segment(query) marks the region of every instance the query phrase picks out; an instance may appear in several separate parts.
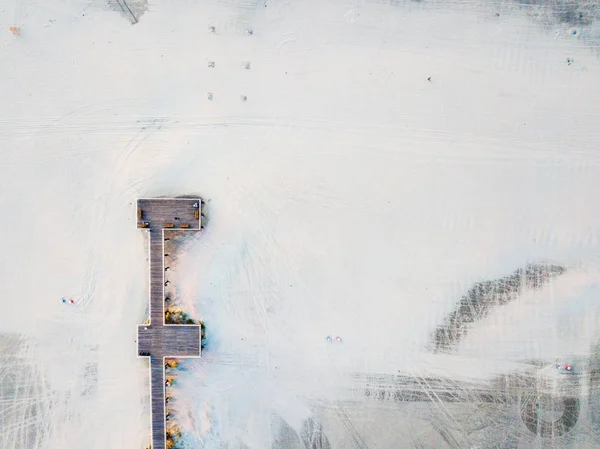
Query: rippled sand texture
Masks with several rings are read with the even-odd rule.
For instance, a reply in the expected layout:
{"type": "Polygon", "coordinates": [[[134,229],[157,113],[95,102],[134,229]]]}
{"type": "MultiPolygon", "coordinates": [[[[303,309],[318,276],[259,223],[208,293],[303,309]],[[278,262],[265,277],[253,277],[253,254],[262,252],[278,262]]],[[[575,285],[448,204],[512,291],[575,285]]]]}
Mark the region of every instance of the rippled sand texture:
{"type": "Polygon", "coordinates": [[[0,208],[3,245],[0,329],[0,447],[4,449],[145,448],[151,439],[147,362],[136,357],[136,326],[148,318],[148,270],[145,234],[136,229],[135,199],[189,194],[205,199],[206,227],[198,236],[169,244],[168,293],[174,305],[206,324],[206,349],[201,360],[183,362],[174,374],[169,410],[181,429],[182,443],[194,448],[487,448],[598,447],[599,239],[600,168],[598,161],[600,90],[598,3],[589,1],[519,2],[353,1],[90,1],[3,2],[0,18],[2,100],[0,104],[0,208]],[[554,365],[572,363],[573,374],[561,374],[554,365]]]}

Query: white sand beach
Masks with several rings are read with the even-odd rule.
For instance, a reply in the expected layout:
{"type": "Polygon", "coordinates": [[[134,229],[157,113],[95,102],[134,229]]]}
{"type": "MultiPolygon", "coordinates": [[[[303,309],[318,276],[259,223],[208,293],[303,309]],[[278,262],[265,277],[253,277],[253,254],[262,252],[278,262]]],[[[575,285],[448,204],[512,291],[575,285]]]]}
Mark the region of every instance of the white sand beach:
{"type": "MultiPolygon", "coordinates": [[[[135,225],[135,199],[198,194],[206,203],[206,225],[176,256],[172,277],[181,307],[207,326],[208,345],[202,359],[185,362],[173,388],[173,407],[182,429],[182,447],[247,449],[304,448],[302,429],[309,418],[320,424],[332,448],[384,448],[599,447],[594,395],[584,397],[577,426],[551,443],[525,428],[516,405],[445,403],[432,388],[430,402],[379,401],[364,396],[365,379],[380,375],[391,389],[397,376],[433,377],[488,386],[499,376],[530,369],[527,361],[588,360],[599,338],[600,125],[600,32],[596,20],[560,19],[549,6],[475,2],[210,0],[203,2],[136,2],[137,24],[105,2],[77,0],[1,2],[0,206],[3,249],[0,330],[0,449],[143,449],[151,441],[147,362],[136,355],[136,325],[145,321],[148,304],[147,239],[135,225]],[[447,353],[431,351],[432,335],[474,284],[503,278],[532,264],[554,264],[566,271],[537,288],[525,288],[507,304],[490,308],[447,353]]],[[[581,11],[595,13],[588,2],[579,2],[581,11]]]]}

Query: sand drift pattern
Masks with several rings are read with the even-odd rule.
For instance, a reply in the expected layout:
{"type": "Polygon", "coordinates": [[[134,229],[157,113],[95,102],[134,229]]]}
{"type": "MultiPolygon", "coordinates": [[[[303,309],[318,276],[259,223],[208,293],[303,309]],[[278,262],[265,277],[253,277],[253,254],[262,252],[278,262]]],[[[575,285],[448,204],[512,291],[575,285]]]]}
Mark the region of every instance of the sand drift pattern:
{"type": "Polygon", "coordinates": [[[578,398],[574,397],[564,397],[556,398],[546,394],[542,395],[533,393],[523,396],[521,403],[521,415],[523,422],[531,432],[544,438],[559,437],[564,435],[570,431],[578,421],[579,415],[580,402],[578,398]],[[559,415],[552,418],[546,418],[544,414],[559,415]]]}
{"type": "Polygon", "coordinates": [[[303,422],[302,429],[300,433],[300,437],[304,445],[308,449],[331,449],[331,445],[324,432],[323,426],[312,418],[308,418],[303,422]]]}
{"type": "Polygon", "coordinates": [[[381,401],[408,402],[468,403],[519,404],[520,418],[529,431],[544,438],[555,438],[563,436],[573,429],[579,418],[580,412],[580,398],[571,396],[553,396],[539,391],[538,379],[534,370],[529,373],[515,373],[499,377],[486,385],[455,381],[450,379],[440,378],[415,377],[400,375],[395,376],[387,375],[357,375],[355,379],[365,382],[364,395],[368,398],[381,401]]]}
{"type": "Polygon", "coordinates": [[[461,341],[468,331],[469,325],[486,317],[494,307],[506,304],[515,299],[525,289],[537,289],[548,283],[552,279],[566,272],[566,268],[554,265],[536,265],[532,264],[523,269],[519,269],[510,275],[499,279],[477,283],[462,297],[457,307],[446,319],[444,324],[436,329],[433,335],[433,348],[435,352],[449,349],[461,341]]]}

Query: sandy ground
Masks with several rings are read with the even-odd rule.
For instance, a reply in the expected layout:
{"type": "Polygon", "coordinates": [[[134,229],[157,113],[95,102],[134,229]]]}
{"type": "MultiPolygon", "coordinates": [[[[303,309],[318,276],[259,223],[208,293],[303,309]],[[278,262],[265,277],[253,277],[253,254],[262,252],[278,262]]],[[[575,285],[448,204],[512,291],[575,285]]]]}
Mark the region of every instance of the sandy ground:
{"type": "MultiPolygon", "coordinates": [[[[594,3],[578,2],[571,15],[540,5],[362,1],[228,1],[144,3],[137,25],[110,2],[73,0],[1,2],[0,205],[4,255],[2,270],[0,448],[142,448],[150,441],[146,362],[135,357],[135,325],[144,321],[148,294],[145,237],[134,225],[134,198],[196,193],[207,201],[208,227],[178,255],[177,288],[185,308],[208,325],[209,346],[202,361],[188,362],[176,381],[173,401],[189,447],[258,449],[307,445],[306,433],[325,433],[332,448],[598,447],[595,400],[583,386],[580,420],[567,435],[543,440],[526,429],[515,404],[446,403],[433,395],[427,404],[366,398],[363,379],[376,375],[437,376],[453,382],[475,382],[489,387],[498,377],[523,370],[529,360],[587,359],[598,340],[598,248],[600,173],[597,147],[600,111],[600,73],[594,3]],[[554,263],[567,272],[537,289],[527,290],[475,322],[449,355],[431,352],[431,335],[474,283],[502,278],[532,263],[554,263]],[[343,337],[341,343],[326,342],[326,335],[343,337]],[[60,304],[61,297],[74,298],[74,305],[60,304]],[[20,36],[9,33],[9,26],[20,26],[20,36]]],[[[393,376],[381,383],[395,389],[393,376]]]]}

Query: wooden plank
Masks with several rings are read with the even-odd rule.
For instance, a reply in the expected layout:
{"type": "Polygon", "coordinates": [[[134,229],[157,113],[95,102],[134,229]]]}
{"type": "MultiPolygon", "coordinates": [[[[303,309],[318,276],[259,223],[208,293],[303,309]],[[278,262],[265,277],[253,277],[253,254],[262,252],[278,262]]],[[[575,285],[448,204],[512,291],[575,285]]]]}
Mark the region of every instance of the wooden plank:
{"type": "Polygon", "coordinates": [[[165,357],[196,357],[200,356],[201,330],[199,325],[147,325],[138,327],[138,354],[144,356],[156,355],[161,354],[165,357]]]}
{"type": "Polygon", "coordinates": [[[164,363],[162,358],[151,358],[151,407],[152,415],[151,419],[152,431],[152,449],[166,449],[165,414],[165,398],[164,375],[164,363]]]}
{"type": "Polygon", "coordinates": [[[150,357],[152,432],[152,449],[165,449],[166,443],[164,372],[164,357],[198,357],[201,353],[201,330],[199,325],[165,325],[164,320],[165,255],[163,228],[175,228],[175,222],[180,228],[200,230],[199,211],[195,207],[202,202],[198,199],[173,200],[165,199],[139,199],[138,204],[138,221],[144,216],[144,221],[137,224],[141,228],[147,227],[150,231],[150,325],[138,325],[138,355],[150,357]]]}
{"type": "MultiPolygon", "coordinates": [[[[173,227],[179,227],[179,223],[186,223],[190,224],[190,229],[200,229],[200,219],[201,215],[199,208],[201,204],[201,200],[196,198],[189,199],[139,199],[137,203],[138,213],[141,209],[143,216],[143,220],[150,223],[150,228],[155,229],[165,228],[167,224],[173,224],[173,227]]],[[[138,221],[142,220],[138,218],[138,221]]]]}

